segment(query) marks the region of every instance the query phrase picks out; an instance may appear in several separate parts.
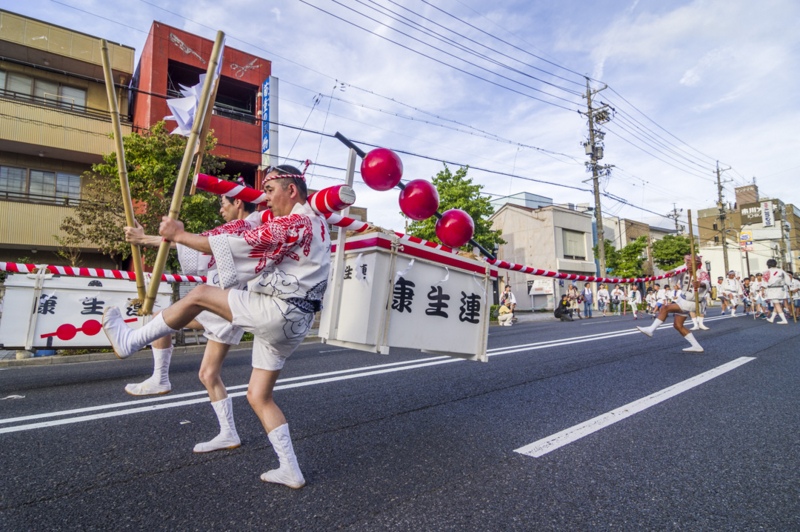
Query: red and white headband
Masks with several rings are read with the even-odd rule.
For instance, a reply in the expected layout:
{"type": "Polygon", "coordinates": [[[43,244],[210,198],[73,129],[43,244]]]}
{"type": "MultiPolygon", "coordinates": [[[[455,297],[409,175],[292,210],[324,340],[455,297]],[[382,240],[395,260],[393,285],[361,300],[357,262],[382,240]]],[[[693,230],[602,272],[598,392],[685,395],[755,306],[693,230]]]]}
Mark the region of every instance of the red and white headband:
{"type": "Polygon", "coordinates": [[[304,168],[301,174],[288,174],[283,170],[278,167],[271,166],[266,169],[264,181],[275,179],[292,178],[299,178],[305,181],[305,174],[311,162],[309,159],[303,162],[304,168]],[[267,175],[274,171],[278,173],[272,176],[267,175]]]}

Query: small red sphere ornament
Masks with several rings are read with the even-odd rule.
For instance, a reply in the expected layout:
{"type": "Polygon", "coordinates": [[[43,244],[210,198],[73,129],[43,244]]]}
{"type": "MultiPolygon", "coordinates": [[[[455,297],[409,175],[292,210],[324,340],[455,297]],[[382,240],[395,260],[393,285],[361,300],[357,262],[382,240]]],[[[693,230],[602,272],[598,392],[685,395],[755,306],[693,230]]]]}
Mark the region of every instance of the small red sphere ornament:
{"type": "Polygon", "coordinates": [[[403,165],[401,160],[393,151],[383,148],[378,148],[369,152],[364,158],[361,165],[361,175],[365,183],[371,188],[375,190],[382,191],[390,190],[400,182],[403,172],[403,165]]]}
{"type": "Polygon", "coordinates": [[[416,179],[405,184],[405,188],[400,192],[399,199],[399,204],[402,212],[407,216],[413,220],[420,221],[425,220],[434,215],[438,208],[439,204],[439,197],[438,192],[434,186],[428,181],[421,179],[416,179]]]}
{"type": "Polygon", "coordinates": [[[458,209],[452,209],[443,213],[442,218],[437,221],[435,227],[436,234],[440,241],[445,245],[452,248],[458,248],[465,245],[472,237],[474,233],[474,223],[471,217],[465,211],[458,209]]]}

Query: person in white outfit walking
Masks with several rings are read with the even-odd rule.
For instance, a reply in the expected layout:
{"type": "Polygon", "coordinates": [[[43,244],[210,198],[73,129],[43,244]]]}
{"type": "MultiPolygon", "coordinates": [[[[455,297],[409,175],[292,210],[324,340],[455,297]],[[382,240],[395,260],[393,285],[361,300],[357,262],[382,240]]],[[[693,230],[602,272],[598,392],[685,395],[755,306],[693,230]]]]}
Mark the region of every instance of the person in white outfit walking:
{"type": "MultiPolygon", "coordinates": [[[[722,293],[721,297],[723,300],[731,310],[731,316],[736,318],[736,309],[743,294],[741,284],[739,280],[735,278],[735,271],[732,270],[728,272],[727,278],[723,280],[721,285],[722,293]]],[[[724,309],[723,309],[722,315],[726,314],[724,309]]]]}
{"type": "Polygon", "coordinates": [[[763,273],[763,277],[765,285],[765,299],[773,304],[774,309],[767,321],[773,324],[776,316],[781,317],[777,324],[782,325],[788,324],[784,312],[782,305],[784,300],[789,296],[788,292],[789,278],[783,270],[777,267],[777,262],[774,258],[767,261],[768,270],[763,273]]]}
{"type": "Polygon", "coordinates": [[[634,319],[638,319],[639,306],[642,302],[642,297],[637,285],[633,285],[630,290],[628,294],[628,302],[632,309],[634,315],[634,319]]]}

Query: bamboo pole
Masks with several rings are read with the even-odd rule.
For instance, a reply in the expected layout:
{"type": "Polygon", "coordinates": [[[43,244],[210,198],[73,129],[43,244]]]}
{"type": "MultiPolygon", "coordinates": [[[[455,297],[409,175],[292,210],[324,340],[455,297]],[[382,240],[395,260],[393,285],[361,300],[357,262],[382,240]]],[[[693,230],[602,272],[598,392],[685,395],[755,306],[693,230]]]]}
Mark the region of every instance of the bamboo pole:
{"type": "MultiPolygon", "coordinates": [[[[118,171],[127,226],[136,227],[130,190],[128,181],[119,111],[110,63],[107,40],[101,38],[101,54],[110,114],[112,119],[112,124],[116,150],[118,171]]],[[[140,302],[145,299],[145,287],[140,247],[131,243],[132,260],[136,279],[137,291],[140,302]]]]}
{"type": "MultiPolygon", "coordinates": [[[[206,113],[211,95],[213,78],[220,60],[220,53],[225,33],[218,31],[209,62],[205,80],[198,104],[198,111],[203,110],[202,116],[196,116],[189,136],[175,187],[168,217],[176,221],[180,213],[183,197],[191,167],[192,161],[200,133],[203,129],[206,120],[210,120],[210,116],[206,113]]],[[[164,240],[159,247],[158,254],[153,269],[152,278],[142,308],[142,314],[147,315],[152,314],[152,309],[157,295],[161,277],[164,271],[170,248],[170,242],[164,240]]]]}
{"type": "MultiPolygon", "coordinates": [[[[688,221],[690,241],[691,259],[692,282],[693,283],[697,281],[696,270],[695,250],[693,237],[692,218],[691,209],[687,210],[688,216],[688,221]]],[[[699,320],[700,313],[699,308],[699,291],[692,285],[693,290],[695,293],[695,301],[696,315],[699,320]]]]}
{"type": "MultiPolygon", "coordinates": [[[[206,139],[210,129],[210,124],[217,93],[220,84],[220,80],[218,77],[214,83],[211,96],[204,116],[208,116],[208,120],[204,120],[204,125],[197,142],[197,146],[194,154],[196,158],[194,166],[194,173],[195,177],[201,171],[201,167],[205,151],[206,139]]],[[[193,177],[189,195],[194,195],[196,191],[195,183],[196,181],[193,177]]]]}

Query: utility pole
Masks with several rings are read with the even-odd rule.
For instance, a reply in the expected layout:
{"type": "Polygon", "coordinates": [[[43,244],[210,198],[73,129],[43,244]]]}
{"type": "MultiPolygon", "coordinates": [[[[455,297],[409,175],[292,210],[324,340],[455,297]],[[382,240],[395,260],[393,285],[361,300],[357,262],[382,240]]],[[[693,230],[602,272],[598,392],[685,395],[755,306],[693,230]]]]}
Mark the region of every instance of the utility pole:
{"type": "Polygon", "coordinates": [[[586,163],[587,169],[591,170],[595,202],[595,214],[597,227],[599,276],[604,277],[606,273],[605,243],[600,195],[599,176],[608,174],[613,165],[599,165],[598,161],[603,158],[603,147],[602,143],[605,133],[595,129],[595,126],[608,122],[610,118],[609,106],[605,104],[598,108],[593,108],[592,96],[607,88],[607,84],[600,89],[593,91],[590,86],[590,80],[586,76],[587,91],[585,97],[587,101],[587,112],[583,114],[588,118],[589,135],[588,142],[584,144],[586,153],[591,159],[586,163]]]}
{"type": "Polygon", "coordinates": [[[723,183],[721,179],[721,173],[731,168],[720,169],[718,160],[716,170],[718,193],[718,203],[720,226],[720,233],[722,237],[723,254],[724,262],[725,274],[726,278],[729,270],[729,266],[727,242],[726,223],[726,212],[723,200],[723,183]]]}
{"type": "Polygon", "coordinates": [[[672,218],[675,223],[676,234],[679,235],[681,232],[681,227],[679,223],[679,218],[680,214],[684,209],[677,209],[676,205],[677,204],[673,203],[673,211],[667,215],[668,218],[672,218]]]}

